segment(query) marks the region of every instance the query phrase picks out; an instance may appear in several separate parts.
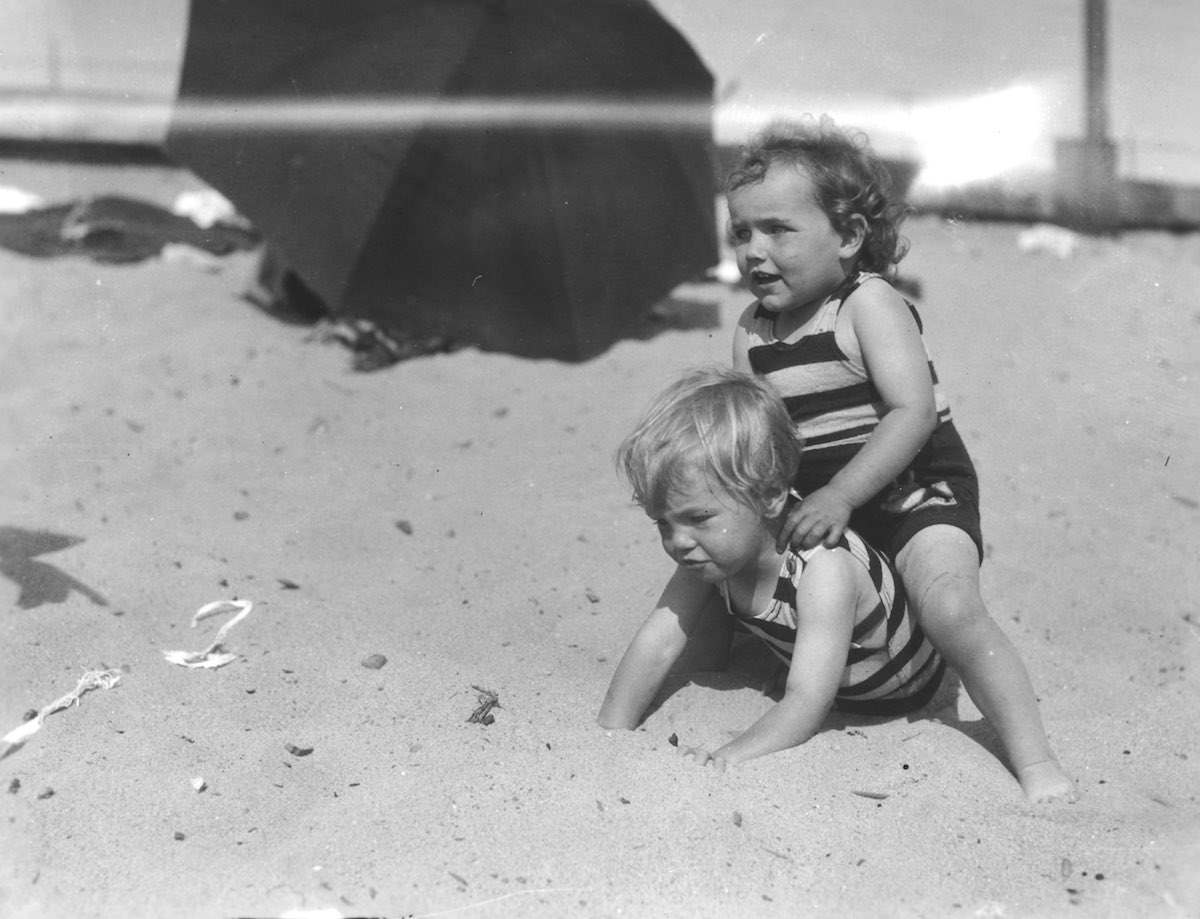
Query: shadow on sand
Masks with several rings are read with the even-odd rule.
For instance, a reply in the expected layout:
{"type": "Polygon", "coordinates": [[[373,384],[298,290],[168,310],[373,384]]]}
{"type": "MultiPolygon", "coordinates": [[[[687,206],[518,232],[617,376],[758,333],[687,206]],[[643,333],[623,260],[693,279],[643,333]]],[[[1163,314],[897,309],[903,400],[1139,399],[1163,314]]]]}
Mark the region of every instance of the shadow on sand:
{"type": "Polygon", "coordinates": [[[65,603],[73,590],[77,591],[96,605],[107,606],[107,600],[99,593],[52,564],[38,560],[38,556],[63,550],[83,542],[79,537],[39,530],[30,530],[9,526],[0,526],[0,574],[15,583],[20,588],[16,606],[22,609],[32,609],[47,603],[65,603]]]}

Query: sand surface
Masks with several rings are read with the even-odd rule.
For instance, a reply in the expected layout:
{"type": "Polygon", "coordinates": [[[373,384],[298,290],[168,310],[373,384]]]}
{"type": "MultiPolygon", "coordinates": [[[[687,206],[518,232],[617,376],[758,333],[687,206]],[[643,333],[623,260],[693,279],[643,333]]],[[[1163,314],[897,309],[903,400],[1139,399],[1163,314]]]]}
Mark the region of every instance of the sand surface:
{"type": "MultiPolygon", "coordinates": [[[[720,776],[681,759],[667,741],[718,742],[765,710],[747,648],[729,673],[681,678],[640,731],[609,738],[592,720],[617,659],[669,572],[653,530],[611,471],[611,451],[651,395],[688,365],[726,360],[731,326],[746,294],[714,283],[681,287],[671,308],[692,325],[620,343],[589,363],[570,365],[467,350],[355,375],[344,347],[314,342],[238,299],[253,259],[236,254],[209,270],[174,262],[105,267],[80,258],[37,261],[0,250],[0,732],[70,690],[87,668],[121,668],[121,683],[50,717],[23,748],[0,761],[0,912],[7,917],[450,916],[752,916],[1200,916],[1200,300],[1200,238],[1151,234],[1087,241],[1067,260],[1018,248],[1020,226],[913,220],[904,274],[921,282],[929,342],[983,479],[986,599],[1027,660],[1055,748],[1080,785],[1078,804],[1032,808],[997,757],[993,736],[965,696],[938,717],[833,722],[808,744],[720,776]],[[162,650],[204,648],[221,622],[188,623],[202,603],[236,597],[256,604],[227,637],[237,662],[209,672],[170,665],[162,650]],[[492,724],[469,723],[479,686],[499,694],[492,724]]],[[[64,167],[0,162],[0,181],[57,199],[113,191],[168,203],[195,180],[172,171],[64,167]]]]}

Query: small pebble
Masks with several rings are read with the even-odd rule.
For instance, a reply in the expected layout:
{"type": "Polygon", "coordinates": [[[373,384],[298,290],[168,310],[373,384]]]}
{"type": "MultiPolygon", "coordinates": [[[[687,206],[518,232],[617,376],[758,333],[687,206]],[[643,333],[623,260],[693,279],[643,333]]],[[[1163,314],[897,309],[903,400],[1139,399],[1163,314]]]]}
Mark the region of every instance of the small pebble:
{"type": "Polygon", "coordinates": [[[406,535],[413,535],[413,528],[411,524],[408,520],[401,519],[396,521],[395,524],[396,528],[398,529],[406,535]]]}
{"type": "Polygon", "coordinates": [[[174,831],[173,838],[177,841],[182,841],[186,839],[186,837],[184,833],[180,831],[174,831]]]}
{"type": "Polygon", "coordinates": [[[20,779],[14,777],[9,784],[8,791],[11,794],[15,794],[20,790],[21,784],[20,779]]]}
{"type": "Polygon", "coordinates": [[[386,655],[375,653],[369,655],[362,659],[361,664],[364,668],[379,670],[387,663],[386,655]]]}
{"type": "Polygon", "coordinates": [[[56,792],[51,788],[47,787],[37,794],[37,800],[44,800],[54,796],[56,792]]]}
{"type": "Polygon", "coordinates": [[[302,747],[289,743],[284,746],[293,756],[302,757],[312,754],[314,747],[302,747]]]}

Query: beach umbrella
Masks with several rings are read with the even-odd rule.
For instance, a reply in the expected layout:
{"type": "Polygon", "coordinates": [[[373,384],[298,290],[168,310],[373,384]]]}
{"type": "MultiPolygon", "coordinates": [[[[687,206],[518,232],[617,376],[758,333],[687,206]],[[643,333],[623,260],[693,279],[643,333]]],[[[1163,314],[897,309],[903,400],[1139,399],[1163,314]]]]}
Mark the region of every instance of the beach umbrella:
{"type": "Polygon", "coordinates": [[[644,0],[193,0],[177,110],[167,140],[167,153],[231,200],[267,238],[278,259],[316,294],[332,316],[368,319],[400,338],[437,338],[525,355],[573,360],[591,357],[637,326],[656,300],[716,262],[711,145],[711,75],[681,35],[644,0]]]}

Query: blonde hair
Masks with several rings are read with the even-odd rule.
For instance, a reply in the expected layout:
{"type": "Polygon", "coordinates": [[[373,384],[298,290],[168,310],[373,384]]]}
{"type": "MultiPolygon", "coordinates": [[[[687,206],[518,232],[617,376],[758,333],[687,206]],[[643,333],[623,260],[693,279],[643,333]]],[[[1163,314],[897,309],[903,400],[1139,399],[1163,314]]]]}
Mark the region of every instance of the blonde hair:
{"type": "Polygon", "coordinates": [[[617,449],[616,464],[632,487],[634,500],[654,516],[662,509],[671,490],[686,483],[698,471],[706,474],[734,499],[765,514],[772,500],[789,489],[799,464],[801,444],[782,399],[768,383],[752,375],[720,367],[704,367],[690,371],[664,391],[652,402],[642,419],[617,449]]]}

